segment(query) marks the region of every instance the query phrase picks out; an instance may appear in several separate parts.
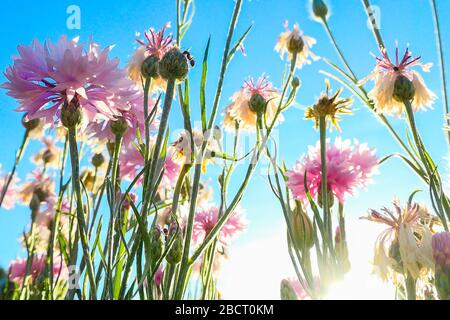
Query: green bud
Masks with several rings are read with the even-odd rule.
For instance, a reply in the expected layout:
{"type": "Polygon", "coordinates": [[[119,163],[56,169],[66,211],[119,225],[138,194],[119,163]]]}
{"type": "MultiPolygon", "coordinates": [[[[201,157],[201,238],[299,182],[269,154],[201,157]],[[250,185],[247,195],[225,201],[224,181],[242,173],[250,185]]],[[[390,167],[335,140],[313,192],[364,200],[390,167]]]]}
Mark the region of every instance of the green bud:
{"type": "Polygon", "coordinates": [[[292,221],[292,226],[293,238],[294,244],[296,248],[303,252],[307,250],[311,249],[314,244],[313,231],[313,227],[311,221],[306,213],[301,207],[301,204],[297,203],[296,207],[293,212],[292,221]]]}
{"type": "MultiPolygon", "coordinates": [[[[328,207],[332,207],[334,204],[334,195],[332,191],[328,188],[327,192],[328,198],[327,197],[328,202],[327,203],[328,207]]],[[[318,194],[318,203],[319,207],[323,208],[323,200],[322,191],[320,190],[318,194]]]]}
{"type": "Polygon", "coordinates": [[[45,150],[42,156],[42,159],[44,163],[48,163],[54,161],[56,159],[57,155],[49,149],[45,150]]]}
{"type": "Polygon", "coordinates": [[[184,79],[187,74],[189,69],[187,60],[184,55],[178,48],[174,47],[167,52],[159,62],[159,72],[161,77],[166,80],[175,79],[180,81],[184,79]]]}
{"type": "Polygon", "coordinates": [[[280,290],[280,294],[281,300],[299,300],[295,291],[292,287],[288,280],[284,279],[281,281],[280,290]]]}
{"type": "MultiPolygon", "coordinates": [[[[169,264],[176,264],[180,262],[182,258],[183,248],[183,238],[181,234],[181,232],[179,232],[176,236],[176,238],[171,248],[167,254],[166,259],[169,264]]],[[[176,234],[172,235],[175,236],[175,235],[176,234]]]]}
{"type": "Polygon", "coordinates": [[[298,53],[302,52],[302,51],[304,47],[304,42],[301,36],[294,36],[289,39],[287,46],[288,51],[292,54],[298,53]]]}
{"type": "Polygon", "coordinates": [[[265,112],[266,104],[266,100],[260,94],[256,93],[255,94],[254,93],[250,99],[249,104],[249,106],[251,111],[257,114],[262,114],[265,112]]]}
{"type": "Polygon", "coordinates": [[[150,247],[150,256],[152,263],[156,263],[159,258],[161,257],[163,250],[163,244],[161,235],[161,231],[159,229],[155,228],[152,232],[150,247]]]}
{"type": "Polygon", "coordinates": [[[222,131],[218,125],[215,125],[213,131],[213,136],[215,140],[220,141],[222,137],[222,131]]]}
{"type": "Polygon", "coordinates": [[[143,62],[141,66],[141,74],[145,79],[158,78],[159,76],[158,72],[158,68],[159,58],[155,56],[148,56],[143,62]]]}
{"type": "Polygon", "coordinates": [[[113,142],[108,142],[106,145],[108,152],[111,158],[113,156],[115,147],[115,143],[113,142]]]}
{"type": "Polygon", "coordinates": [[[102,153],[98,153],[94,155],[91,160],[92,165],[97,168],[99,167],[104,163],[105,159],[102,153]]]}
{"type": "Polygon", "coordinates": [[[41,119],[35,118],[36,119],[31,119],[27,121],[25,119],[27,115],[26,113],[22,118],[22,123],[23,127],[29,131],[33,130],[39,126],[40,120],[41,119]]]}
{"type": "Polygon", "coordinates": [[[400,102],[411,101],[414,97],[415,93],[415,89],[413,83],[406,77],[402,75],[399,75],[395,81],[394,85],[393,98],[398,101],[400,102]]]}
{"type": "Polygon", "coordinates": [[[323,19],[327,19],[326,18],[328,14],[328,8],[326,4],[323,0],[313,0],[312,3],[312,7],[315,17],[323,19]]]}
{"type": "Polygon", "coordinates": [[[121,137],[124,135],[128,128],[128,125],[126,121],[123,117],[120,117],[116,120],[111,122],[110,127],[113,134],[117,136],[121,137]]]}
{"type": "Polygon", "coordinates": [[[300,79],[298,77],[294,77],[291,83],[291,84],[294,89],[299,87],[300,85],[300,79]]]}
{"type": "MultiPolygon", "coordinates": [[[[32,197],[29,204],[29,207],[32,212],[32,216],[33,215],[40,210],[40,206],[41,201],[39,197],[36,193],[33,193],[32,197]]],[[[34,222],[34,219],[33,220],[34,222]]]]}
{"type": "Polygon", "coordinates": [[[403,265],[401,258],[399,242],[397,238],[391,243],[388,254],[390,258],[392,258],[396,263],[393,267],[394,270],[399,273],[403,273],[404,272],[403,265]]]}
{"type": "Polygon", "coordinates": [[[66,99],[62,108],[61,115],[61,121],[63,125],[67,128],[72,128],[76,126],[81,122],[82,116],[79,102],[77,97],[75,95],[69,104],[66,99]]]}

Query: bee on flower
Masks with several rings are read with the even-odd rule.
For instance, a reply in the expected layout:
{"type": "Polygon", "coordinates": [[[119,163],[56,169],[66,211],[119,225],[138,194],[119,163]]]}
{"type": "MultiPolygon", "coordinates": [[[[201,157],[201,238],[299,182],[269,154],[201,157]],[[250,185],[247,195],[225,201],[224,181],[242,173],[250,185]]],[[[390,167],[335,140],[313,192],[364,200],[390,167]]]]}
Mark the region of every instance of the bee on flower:
{"type": "MultiPolygon", "coordinates": [[[[257,118],[259,113],[263,114],[268,124],[271,124],[277,112],[279,103],[279,93],[266,78],[263,74],[256,82],[250,77],[247,81],[246,80],[240,91],[235,92],[231,99],[232,103],[225,108],[224,115],[224,120],[223,124],[225,129],[229,131],[234,131],[237,121],[240,130],[252,131],[256,129],[257,118]]],[[[283,115],[279,115],[276,124],[280,123],[283,119],[283,115]]]]}
{"type": "Polygon", "coordinates": [[[415,279],[425,277],[434,266],[432,246],[432,232],[429,225],[421,223],[420,216],[420,206],[416,203],[409,203],[402,208],[397,200],[393,201],[394,211],[384,207],[381,211],[370,210],[367,220],[386,225],[388,228],[380,234],[376,241],[373,262],[376,273],[384,280],[390,279],[395,282],[398,281],[398,274],[406,277],[407,273],[415,279]]]}
{"type": "Polygon", "coordinates": [[[291,31],[289,28],[288,21],[285,21],[284,24],[285,31],[280,34],[276,43],[275,50],[280,53],[281,59],[284,59],[285,54],[291,62],[295,54],[296,56],[296,60],[295,64],[297,68],[302,68],[306,64],[311,64],[311,60],[316,61],[319,59],[311,50],[312,46],[316,44],[316,40],[314,38],[304,35],[297,23],[296,23],[291,31]]]}
{"type": "Polygon", "coordinates": [[[398,47],[396,48],[395,57],[395,63],[390,59],[385,47],[381,51],[382,58],[376,57],[376,66],[372,73],[360,81],[360,86],[370,80],[374,81],[374,87],[369,93],[369,97],[373,100],[375,109],[378,113],[382,113],[399,116],[405,111],[404,100],[412,101],[413,110],[417,111],[422,108],[431,107],[436,97],[434,93],[428,89],[420,73],[411,68],[418,66],[425,72],[429,72],[432,65],[431,63],[423,63],[419,62],[421,56],[413,57],[409,49],[406,49],[402,58],[400,59],[398,47]]]}

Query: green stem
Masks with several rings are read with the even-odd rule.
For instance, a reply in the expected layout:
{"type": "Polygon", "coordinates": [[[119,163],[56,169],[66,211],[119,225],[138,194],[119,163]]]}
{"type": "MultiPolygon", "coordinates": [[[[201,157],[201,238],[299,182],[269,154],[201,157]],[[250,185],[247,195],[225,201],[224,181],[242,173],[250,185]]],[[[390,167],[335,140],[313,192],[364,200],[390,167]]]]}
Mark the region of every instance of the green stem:
{"type": "Polygon", "coordinates": [[[21,145],[17,151],[13,167],[10,173],[6,179],[6,181],[1,192],[0,203],[0,207],[1,207],[4,200],[9,187],[13,179],[15,172],[20,161],[26,148],[27,144],[29,140],[29,130],[26,130],[23,137],[21,145]]]}
{"type": "Polygon", "coordinates": [[[175,86],[175,79],[173,78],[167,81],[167,85],[166,90],[162,113],[157,137],[151,159],[150,166],[150,170],[147,176],[147,180],[145,181],[146,189],[144,193],[143,213],[145,216],[149,206],[153,199],[150,199],[154,189],[158,186],[154,186],[154,180],[157,175],[156,171],[159,157],[162,149],[162,145],[164,140],[170,112],[171,107],[173,99],[175,86]]]}
{"type": "MultiPolygon", "coordinates": [[[[441,35],[439,17],[437,8],[435,0],[430,0],[433,16],[435,28],[436,41],[436,45],[438,50],[438,55],[440,67],[440,74],[442,86],[443,105],[444,117],[447,126],[450,126],[449,110],[447,88],[445,70],[445,64],[443,52],[441,35]]],[[[447,134],[446,137],[450,149],[450,130],[446,130],[447,134]]]]}
{"type": "MultiPolygon", "coordinates": [[[[325,229],[327,233],[325,236],[328,248],[332,251],[332,238],[331,221],[331,217],[330,210],[328,202],[328,191],[326,157],[326,120],[324,116],[321,116],[319,120],[320,140],[321,171],[321,193],[322,205],[324,220],[325,229]]],[[[326,252],[324,249],[324,253],[326,252]]]]}
{"type": "Polygon", "coordinates": [[[73,191],[75,195],[76,201],[77,223],[80,238],[83,252],[83,258],[86,266],[90,284],[91,299],[96,299],[96,294],[97,290],[96,285],[93,265],[90,256],[89,244],[87,239],[85,217],[83,207],[83,203],[81,189],[79,167],[79,161],[77,144],[76,137],[76,127],[68,127],[69,144],[72,172],[72,179],[73,191]]]}
{"type": "MultiPolygon", "coordinates": [[[[185,240],[183,251],[183,255],[178,276],[178,282],[175,291],[174,299],[181,299],[182,297],[186,279],[190,265],[189,257],[189,253],[192,234],[196,203],[200,182],[202,162],[206,149],[209,138],[208,136],[202,143],[201,152],[196,160],[191,198],[190,208],[186,227],[185,240]]],[[[229,28],[223,56],[222,59],[220,74],[213,105],[210,119],[208,124],[207,131],[210,131],[214,124],[218,110],[225,74],[228,64],[228,56],[231,44],[232,37],[234,32],[242,5],[242,0],[237,0],[235,5],[231,22],[229,28]]]]}
{"type": "Polygon", "coordinates": [[[386,48],[385,47],[380,31],[379,26],[378,26],[375,18],[373,17],[371,7],[372,7],[369,0],[362,0],[363,5],[369,20],[370,20],[372,26],[372,30],[375,38],[380,49],[386,48]]]}
{"type": "Polygon", "coordinates": [[[408,271],[408,273],[405,280],[406,289],[407,297],[408,300],[416,300],[416,280],[412,277],[410,273],[408,271]]]}
{"type": "Polygon", "coordinates": [[[322,18],[322,22],[327,33],[331,41],[334,46],[337,53],[338,53],[339,57],[346,68],[350,73],[354,80],[358,79],[357,78],[353,71],[350,67],[345,57],[339,47],[329,26],[326,18],[322,18]]]}

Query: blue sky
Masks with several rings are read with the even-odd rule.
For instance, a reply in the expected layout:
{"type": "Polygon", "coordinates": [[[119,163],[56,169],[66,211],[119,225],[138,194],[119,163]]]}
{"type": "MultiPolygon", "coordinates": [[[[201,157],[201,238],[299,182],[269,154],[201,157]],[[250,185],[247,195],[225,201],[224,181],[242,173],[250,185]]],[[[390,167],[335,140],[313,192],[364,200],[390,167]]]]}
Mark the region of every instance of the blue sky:
{"type": "MultiPolygon", "coordinates": [[[[5,0],[0,12],[2,51],[0,58],[0,69],[5,71],[18,44],[29,44],[35,37],[41,41],[49,38],[55,41],[62,33],[72,37],[80,35],[82,41],[87,41],[91,35],[102,46],[116,44],[111,55],[121,58],[121,65],[125,65],[133,51],[135,34],[151,27],[159,28],[168,21],[175,23],[175,0],[95,1],[36,1],[27,3],[5,0]],[[73,3],[81,8],[81,30],[66,29],[66,8],[73,3]]],[[[228,99],[242,84],[248,76],[258,77],[264,72],[278,88],[285,64],[274,50],[276,39],[282,30],[285,19],[291,23],[298,22],[305,33],[317,39],[317,44],[312,50],[318,55],[339,62],[337,57],[321,25],[310,18],[308,7],[309,1],[287,0],[245,0],[235,35],[241,35],[249,25],[253,23],[253,28],[245,43],[246,56],[236,55],[229,67],[220,105],[221,110],[227,105],[228,99]]],[[[436,63],[431,72],[423,76],[431,89],[440,96],[440,86],[430,6],[428,0],[374,0],[373,4],[381,9],[381,31],[387,46],[393,50],[397,40],[402,51],[408,43],[413,53],[422,56],[423,61],[436,63]]],[[[183,41],[182,47],[188,50],[200,61],[208,38],[211,34],[207,103],[211,106],[220,64],[221,55],[234,2],[230,0],[198,0],[192,25],[183,41]]],[[[318,71],[329,69],[323,61],[319,61],[297,72],[303,83],[296,100],[296,106],[285,113],[285,121],[279,128],[279,152],[290,167],[318,138],[318,133],[312,129],[312,123],[303,120],[303,107],[313,103],[324,87],[324,78],[318,71]]],[[[331,0],[332,14],[329,22],[341,47],[358,77],[362,78],[372,69],[374,61],[369,52],[377,53],[377,46],[367,25],[367,18],[359,0],[331,0]]],[[[354,218],[364,215],[368,209],[388,205],[395,195],[404,200],[412,190],[423,187],[420,181],[398,160],[392,160],[382,166],[372,185],[367,190],[348,200],[346,206],[347,215],[354,218]]],[[[235,245],[255,240],[275,232],[274,227],[282,225],[282,213],[263,176],[256,174],[242,202],[250,222],[249,229],[235,245]]],[[[343,130],[340,135],[346,139],[358,139],[377,149],[378,156],[383,156],[400,150],[386,130],[357,99],[354,105],[354,115],[345,117],[341,124],[343,130]]],[[[0,90],[1,147],[0,160],[4,172],[12,166],[13,154],[20,142],[23,132],[20,122],[21,115],[13,111],[17,103],[0,90]]],[[[6,266],[10,260],[21,254],[18,238],[28,222],[29,214],[27,207],[19,206],[10,211],[0,210],[0,266],[6,266]]],[[[434,158],[439,162],[446,156],[447,148],[442,131],[442,101],[438,98],[433,110],[417,113],[417,121],[425,141],[434,158]]],[[[198,64],[190,73],[193,119],[198,121],[198,87],[201,70],[198,64]]],[[[39,147],[39,143],[33,143],[28,149],[18,171],[22,181],[32,168],[28,160],[39,147]]],[[[177,103],[171,116],[171,129],[182,127],[177,103]]],[[[443,19],[442,26],[445,52],[449,49],[448,33],[450,22],[443,19]]],[[[442,18],[450,14],[450,1],[437,1],[442,18]]],[[[235,173],[232,190],[236,189],[243,176],[244,169],[241,165],[235,173]]],[[[391,118],[401,133],[405,132],[404,122],[391,118]]],[[[418,197],[426,201],[426,192],[418,197]]],[[[0,83],[6,79],[0,74],[0,83]]],[[[338,84],[332,82],[332,87],[337,88],[338,84]]],[[[215,187],[215,181],[213,176],[211,182],[215,187]]],[[[441,166],[449,166],[444,161],[441,166]]]]}

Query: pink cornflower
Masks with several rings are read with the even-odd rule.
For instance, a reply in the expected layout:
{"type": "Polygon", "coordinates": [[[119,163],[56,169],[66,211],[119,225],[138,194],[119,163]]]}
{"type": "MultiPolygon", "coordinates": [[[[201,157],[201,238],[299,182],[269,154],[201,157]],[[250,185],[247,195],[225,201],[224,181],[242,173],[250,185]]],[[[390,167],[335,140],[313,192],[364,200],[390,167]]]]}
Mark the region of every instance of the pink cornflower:
{"type": "Polygon", "coordinates": [[[113,46],[107,47],[101,51],[98,44],[90,41],[86,49],[78,43],[78,39],[68,40],[66,36],[61,36],[56,44],[48,40],[42,45],[36,40],[29,46],[18,46],[19,56],[14,59],[14,63],[6,71],[5,75],[8,81],[1,86],[8,90],[8,94],[19,101],[21,105],[15,110],[27,112],[27,119],[44,118],[48,124],[60,119],[61,109],[65,102],[69,103],[75,99],[79,104],[85,121],[92,122],[115,118],[121,115],[120,111],[129,109],[126,99],[122,99],[122,94],[126,95],[132,83],[126,76],[125,72],[118,68],[119,59],[110,60],[108,56],[113,46]]]}
{"type": "MultiPolygon", "coordinates": [[[[18,259],[11,262],[9,269],[9,279],[14,282],[21,286],[23,285],[25,278],[26,273],[27,259],[18,259]]],[[[34,282],[43,270],[45,266],[45,262],[46,258],[44,254],[39,256],[35,256],[31,263],[31,267],[28,275],[34,282]]],[[[56,259],[60,261],[55,261],[53,267],[53,271],[54,277],[65,281],[68,277],[68,272],[64,262],[61,261],[61,259],[56,259]]]]}
{"type": "MultiPolygon", "coordinates": [[[[327,182],[329,190],[336,196],[339,202],[343,203],[346,196],[354,194],[357,188],[364,187],[368,184],[370,178],[377,169],[378,160],[375,154],[375,150],[368,148],[366,144],[361,144],[357,143],[352,147],[349,140],[343,141],[338,137],[333,144],[327,141],[327,152],[326,156],[327,176],[327,182]]],[[[309,147],[309,152],[305,157],[296,163],[292,169],[286,172],[288,180],[287,184],[296,199],[301,201],[306,205],[309,203],[306,195],[304,184],[304,178],[306,172],[306,184],[312,197],[316,198],[321,189],[321,166],[320,145],[318,142],[315,147],[309,147]]]]}
{"type": "Polygon", "coordinates": [[[407,48],[401,60],[399,58],[399,51],[396,47],[395,63],[391,61],[385,48],[381,49],[382,58],[376,57],[376,65],[374,71],[359,83],[364,84],[369,80],[373,80],[375,84],[374,88],[369,92],[369,96],[374,102],[376,111],[382,113],[399,115],[404,111],[405,107],[402,101],[399,101],[394,98],[394,86],[396,81],[399,76],[403,76],[412,82],[415,92],[412,104],[413,110],[416,111],[420,108],[424,108],[427,106],[431,106],[436,98],[435,94],[428,89],[421,75],[416,71],[410,68],[417,66],[421,67],[424,72],[429,72],[432,65],[431,63],[424,64],[419,62],[420,56],[413,58],[411,53],[407,48]]]}
{"type": "MultiPolygon", "coordinates": [[[[214,227],[218,220],[219,208],[211,205],[201,209],[201,210],[196,213],[193,230],[193,241],[197,244],[201,243],[204,239],[214,227]]],[[[247,223],[241,210],[237,209],[230,216],[227,221],[221,229],[219,238],[221,243],[225,245],[239,234],[245,230],[247,223]]]]}
{"type": "MultiPolygon", "coordinates": [[[[141,137],[144,138],[145,129],[143,99],[143,92],[132,91],[128,100],[130,108],[127,110],[121,110],[121,116],[127,123],[128,127],[125,133],[124,132],[122,143],[126,146],[130,146],[135,141],[137,134],[137,130],[139,130],[141,137]]],[[[113,143],[115,140],[115,136],[112,132],[110,126],[111,120],[106,120],[101,122],[93,122],[89,124],[86,130],[87,134],[92,136],[102,142],[108,141],[113,143]]],[[[151,131],[157,129],[158,123],[156,118],[148,125],[151,131]]],[[[149,96],[149,114],[154,110],[155,106],[153,99],[149,96]]]]}
{"type": "MultiPolygon", "coordinates": [[[[154,56],[161,59],[167,51],[169,51],[173,46],[173,39],[171,33],[167,36],[164,35],[166,28],[170,28],[170,23],[166,23],[160,31],[156,32],[151,27],[145,34],[145,40],[136,39],[140,46],[136,50],[127,67],[129,78],[139,84],[141,83],[141,66],[145,59],[150,56],[154,56]]],[[[152,84],[153,88],[165,86],[163,79],[153,79],[152,84]]]]}
{"type": "MultiPolygon", "coordinates": [[[[224,126],[226,130],[233,131],[235,130],[235,122],[239,122],[239,129],[248,130],[255,130],[257,118],[257,114],[251,110],[249,102],[251,98],[254,94],[259,94],[268,102],[265,114],[268,123],[270,124],[273,120],[278,107],[279,99],[279,94],[278,92],[267,79],[267,77],[263,75],[256,82],[251,78],[245,81],[245,82],[241,89],[234,94],[231,99],[232,103],[227,106],[224,112],[224,126]]],[[[278,117],[277,123],[281,122],[283,118],[281,114],[278,117]]]]}

